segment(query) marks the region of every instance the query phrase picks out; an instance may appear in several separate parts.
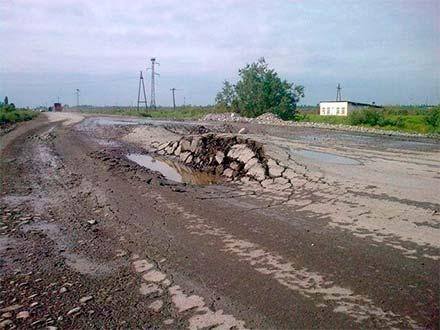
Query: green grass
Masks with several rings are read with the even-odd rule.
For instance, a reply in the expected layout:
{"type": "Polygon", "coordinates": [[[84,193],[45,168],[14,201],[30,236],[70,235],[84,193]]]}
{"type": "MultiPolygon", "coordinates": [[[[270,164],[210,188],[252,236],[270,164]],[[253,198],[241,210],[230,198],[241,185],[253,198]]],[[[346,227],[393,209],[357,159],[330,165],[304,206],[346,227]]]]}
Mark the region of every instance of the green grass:
{"type": "Polygon", "coordinates": [[[344,124],[349,125],[348,117],[340,116],[323,116],[315,114],[303,114],[298,116],[298,121],[305,122],[328,123],[326,124],[344,124]]]}
{"type": "Polygon", "coordinates": [[[13,123],[30,120],[36,117],[40,113],[34,111],[17,109],[18,110],[8,111],[0,110],[0,123],[1,125],[13,123]]]}
{"type": "Polygon", "coordinates": [[[402,107],[395,106],[382,109],[368,109],[354,112],[348,116],[322,116],[317,114],[303,113],[297,116],[298,121],[307,122],[325,123],[330,124],[339,124],[377,128],[385,130],[397,131],[411,133],[436,134],[440,134],[440,107],[435,107],[430,109],[418,107],[402,107]]]}
{"type": "Polygon", "coordinates": [[[91,108],[80,111],[86,113],[95,113],[117,115],[136,116],[141,117],[145,117],[157,119],[163,119],[186,120],[192,119],[196,120],[201,118],[207,114],[217,112],[226,112],[226,110],[219,109],[211,106],[201,107],[197,107],[190,106],[186,107],[177,107],[175,111],[173,108],[169,108],[161,107],[154,110],[147,110],[143,109],[138,111],[134,108],[101,107],[91,108]]]}

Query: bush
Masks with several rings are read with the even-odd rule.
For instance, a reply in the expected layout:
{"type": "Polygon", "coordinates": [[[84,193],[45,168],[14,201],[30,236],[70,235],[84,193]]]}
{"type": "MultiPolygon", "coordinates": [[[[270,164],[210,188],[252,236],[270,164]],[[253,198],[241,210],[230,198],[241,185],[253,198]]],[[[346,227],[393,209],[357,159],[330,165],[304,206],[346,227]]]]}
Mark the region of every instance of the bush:
{"type": "Polygon", "coordinates": [[[397,118],[390,118],[389,116],[385,116],[384,112],[377,109],[369,109],[354,111],[349,114],[349,123],[352,125],[357,125],[378,126],[382,127],[387,126],[400,127],[400,128],[404,126],[404,120],[402,116],[398,116],[397,118]]]}
{"type": "Polygon", "coordinates": [[[25,110],[20,110],[10,111],[8,108],[8,111],[0,110],[0,124],[16,123],[16,122],[29,120],[34,118],[34,117],[38,115],[37,113],[31,111],[25,110]]]}
{"type": "Polygon", "coordinates": [[[383,113],[375,109],[366,109],[364,110],[360,110],[351,112],[349,115],[349,120],[350,124],[355,125],[381,126],[384,126],[385,120],[383,113]]]}
{"type": "Polygon", "coordinates": [[[429,129],[433,132],[440,133],[440,107],[436,107],[436,108],[429,110],[427,115],[425,118],[426,124],[431,128],[429,129]]]}

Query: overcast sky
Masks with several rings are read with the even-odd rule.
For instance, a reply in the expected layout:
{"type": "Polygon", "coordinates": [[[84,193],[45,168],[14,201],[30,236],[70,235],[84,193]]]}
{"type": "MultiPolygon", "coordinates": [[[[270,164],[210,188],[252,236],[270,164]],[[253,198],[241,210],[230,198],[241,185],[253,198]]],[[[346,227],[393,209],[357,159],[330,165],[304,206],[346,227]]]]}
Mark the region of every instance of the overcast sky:
{"type": "Polygon", "coordinates": [[[0,96],[6,95],[19,106],[33,106],[57,101],[58,95],[63,103],[75,104],[74,89],[81,89],[81,103],[99,105],[128,105],[136,103],[139,70],[145,70],[150,57],[156,57],[160,63],[157,91],[157,105],[171,105],[171,87],[182,89],[176,92],[177,101],[195,104],[211,104],[224,79],[236,81],[239,68],[262,57],[285,79],[305,86],[306,96],[302,104],[315,104],[321,100],[334,100],[337,82],[342,84],[342,98],[362,102],[374,102],[383,104],[440,103],[440,0],[321,1],[311,0],[272,1],[242,0],[201,1],[135,0],[125,1],[55,0],[0,0],[0,39],[2,43],[0,58],[0,96]]]}

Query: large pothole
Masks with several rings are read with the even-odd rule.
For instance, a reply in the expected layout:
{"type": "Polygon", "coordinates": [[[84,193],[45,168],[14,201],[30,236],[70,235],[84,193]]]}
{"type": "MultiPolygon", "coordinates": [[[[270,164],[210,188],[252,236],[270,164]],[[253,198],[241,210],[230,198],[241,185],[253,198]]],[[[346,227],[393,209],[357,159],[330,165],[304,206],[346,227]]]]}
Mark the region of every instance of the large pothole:
{"type": "Polygon", "coordinates": [[[127,158],[141,166],[154,171],[159,172],[167,179],[175,182],[195,184],[196,185],[206,185],[218,183],[220,180],[219,176],[203,171],[195,170],[188,166],[182,165],[181,163],[162,157],[152,157],[151,155],[145,154],[132,153],[127,155],[127,158]]]}
{"type": "Polygon", "coordinates": [[[300,175],[285,165],[280,163],[276,160],[267,156],[262,145],[258,142],[238,136],[223,134],[208,134],[189,136],[184,137],[179,140],[173,141],[156,146],[156,154],[170,156],[178,159],[181,163],[204,172],[226,177],[230,180],[253,181],[258,181],[264,187],[272,187],[278,190],[284,190],[292,187],[292,180],[296,179],[300,175]]]}

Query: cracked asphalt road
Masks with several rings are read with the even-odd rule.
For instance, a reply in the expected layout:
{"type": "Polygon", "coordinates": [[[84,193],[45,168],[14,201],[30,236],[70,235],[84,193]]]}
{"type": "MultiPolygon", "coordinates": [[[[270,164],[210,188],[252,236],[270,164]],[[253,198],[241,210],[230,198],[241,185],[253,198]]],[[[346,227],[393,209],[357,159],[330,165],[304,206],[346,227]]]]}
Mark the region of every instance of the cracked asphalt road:
{"type": "Polygon", "coordinates": [[[138,126],[138,120],[112,117],[85,117],[74,114],[49,114],[20,126],[1,138],[1,180],[0,272],[1,276],[0,323],[3,327],[38,328],[53,326],[60,328],[276,328],[438,328],[439,316],[439,169],[440,146],[437,141],[401,139],[332,131],[243,124],[148,122],[138,126]],[[262,144],[270,157],[285,161],[289,167],[304,174],[289,191],[282,191],[275,186],[265,187],[256,182],[228,181],[206,186],[175,183],[128,160],[126,154],[152,152],[154,143],[167,142],[201,130],[200,125],[214,132],[231,134],[246,126],[249,138],[262,144]]]}

